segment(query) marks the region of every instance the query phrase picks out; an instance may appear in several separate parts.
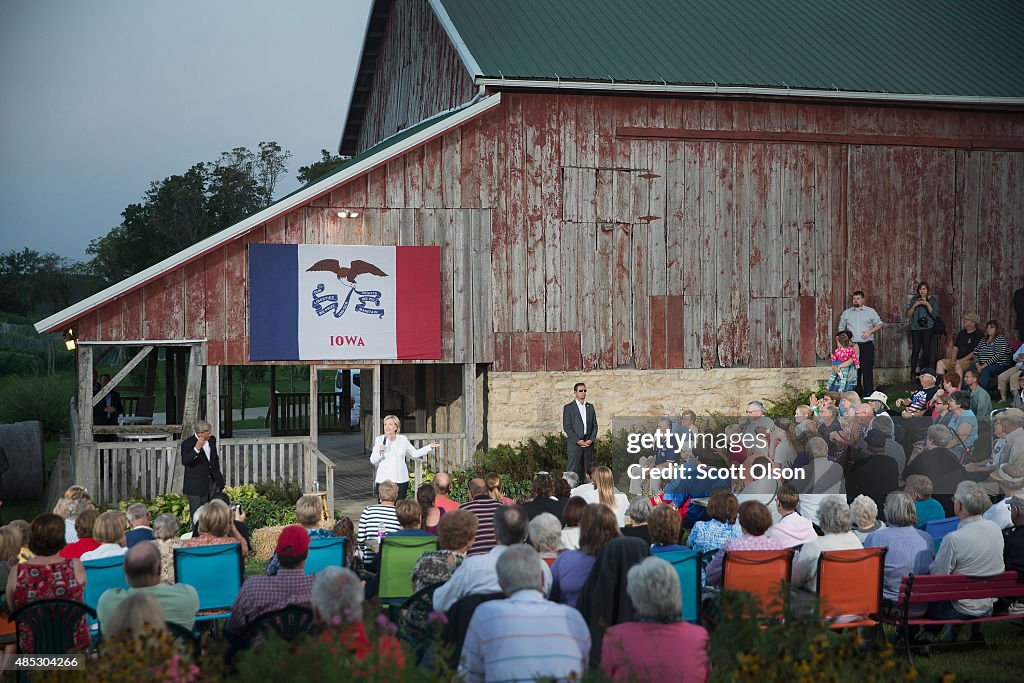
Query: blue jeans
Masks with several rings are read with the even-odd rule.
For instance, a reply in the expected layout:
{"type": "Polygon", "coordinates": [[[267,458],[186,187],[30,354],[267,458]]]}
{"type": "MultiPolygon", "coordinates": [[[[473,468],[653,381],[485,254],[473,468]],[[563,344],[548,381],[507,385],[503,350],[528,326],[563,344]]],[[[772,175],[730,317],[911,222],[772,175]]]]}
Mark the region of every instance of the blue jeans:
{"type": "Polygon", "coordinates": [[[987,390],[989,390],[994,379],[998,377],[998,375],[1012,367],[1012,364],[999,365],[995,364],[988,364],[980,371],[979,378],[979,385],[987,390]]]}

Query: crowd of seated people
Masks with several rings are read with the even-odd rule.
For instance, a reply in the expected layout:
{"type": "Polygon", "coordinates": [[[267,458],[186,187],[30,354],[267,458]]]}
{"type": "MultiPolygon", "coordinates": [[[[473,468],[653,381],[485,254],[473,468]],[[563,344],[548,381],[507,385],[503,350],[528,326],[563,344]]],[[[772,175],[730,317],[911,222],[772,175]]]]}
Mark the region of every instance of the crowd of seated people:
{"type": "MultiPolygon", "coordinates": [[[[469,598],[487,596],[466,618],[456,662],[464,681],[545,676],[564,678],[598,667],[615,680],[659,680],[664,675],[651,654],[670,647],[692,660],[683,680],[707,680],[707,630],[683,621],[679,576],[666,558],[693,550],[705,557],[701,582],[712,592],[722,583],[727,552],[793,549],[791,584],[798,595],[812,595],[818,586],[818,557],[833,550],[885,547],[882,594],[885,611],[895,615],[901,582],[910,573],[991,576],[1024,564],[1024,410],[1010,408],[993,414],[990,451],[979,449],[980,416],[972,408],[979,376],[965,367],[966,390],[956,381],[924,370],[908,401],[893,405],[878,391],[863,400],[854,392],[827,394],[795,410],[792,419],[773,421],[752,401],[745,419],[726,428],[729,433],[764,437],[756,448],[695,448],[681,454],[683,472],[693,474],[698,466],[744,465],[745,473],[733,478],[678,477],[655,496],[621,494],[609,467],[593,466],[584,482],[537,473],[529,496],[517,504],[502,492],[499,478],[485,477],[469,481],[467,500],[459,501],[445,472],[417,490],[414,499],[398,500],[398,485],[386,480],[378,486],[378,502],[330,530],[322,528],[320,497],[303,495],[296,504],[297,523],[281,530],[267,574],[244,579],[224,628],[227,639],[237,639],[256,618],[283,607],[309,608],[320,624],[320,635],[350,652],[380,652],[401,660],[399,642],[368,636],[361,621],[366,585],[380,566],[381,541],[386,535],[436,537],[437,546],[418,557],[409,578],[411,592],[437,585],[431,597],[401,615],[401,631],[413,639],[427,638],[432,612],[453,612],[469,598]],[[339,535],[348,538],[345,565],[305,574],[312,538],[339,535]],[[957,528],[937,542],[927,531],[928,523],[955,516],[957,528]],[[754,464],[773,474],[771,487],[750,472],[754,464]]],[[[81,601],[88,578],[82,560],[122,556],[127,589],[110,589],[100,597],[97,610],[100,631],[115,642],[132,630],[172,623],[193,629],[199,606],[195,587],[174,581],[174,549],[236,543],[243,559],[250,548],[229,505],[214,499],[198,510],[198,534],[182,539],[174,516],[150,517],[144,508],[98,513],[78,489],[63,499],[58,514],[42,514],[27,526],[13,522],[0,529],[5,609],[10,612],[29,601],[59,595],[81,601]]],[[[969,621],[997,611],[1024,612],[1021,602],[969,599],[918,607],[914,614],[969,621]]],[[[26,631],[0,642],[11,650],[33,652],[32,634],[26,631]]],[[[957,637],[955,628],[928,628],[914,635],[920,642],[957,637]]],[[[87,647],[90,635],[83,620],[76,643],[87,647]]]]}

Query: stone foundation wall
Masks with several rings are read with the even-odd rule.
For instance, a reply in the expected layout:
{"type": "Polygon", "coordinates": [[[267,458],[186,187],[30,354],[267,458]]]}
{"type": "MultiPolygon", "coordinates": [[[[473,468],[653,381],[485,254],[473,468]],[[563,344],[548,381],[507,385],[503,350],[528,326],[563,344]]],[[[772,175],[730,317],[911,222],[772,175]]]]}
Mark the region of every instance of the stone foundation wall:
{"type": "Polygon", "coordinates": [[[578,381],[586,382],[589,402],[594,403],[601,433],[610,427],[612,418],[617,416],[662,415],[665,409],[693,409],[698,415],[713,411],[742,416],[747,402],[781,397],[786,382],[802,389],[818,389],[819,381],[828,378],[829,370],[826,366],[788,369],[721,368],[707,371],[698,369],[640,371],[632,369],[580,372],[487,372],[488,389],[487,432],[490,445],[508,443],[562,430],[562,406],[572,399],[572,387],[578,381]]]}

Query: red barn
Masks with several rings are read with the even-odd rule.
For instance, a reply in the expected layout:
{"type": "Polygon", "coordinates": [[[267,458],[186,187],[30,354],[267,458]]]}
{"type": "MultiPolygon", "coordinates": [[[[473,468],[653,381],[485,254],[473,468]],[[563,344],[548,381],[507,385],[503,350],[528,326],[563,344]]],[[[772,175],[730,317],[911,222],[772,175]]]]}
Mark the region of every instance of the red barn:
{"type": "Polygon", "coordinates": [[[820,3],[803,0],[649,0],[629,4],[604,0],[428,0],[376,0],[339,151],[354,157],[339,171],[158,265],[39,323],[40,331],[74,327],[83,343],[194,343],[196,367],[249,364],[247,244],[439,245],[441,249],[441,371],[426,373],[424,361],[362,361],[386,374],[373,408],[403,399],[419,430],[460,432],[472,447],[560,429],[559,410],[575,380],[586,379],[604,425],[612,415],[659,414],[663,407],[729,410],[779,390],[784,381],[810,386],[825,377],[835,323],[854,289],[863,289],[886,323],[877,342],[879,377],[907,375],[909,349],[905,301],[917,280],[928,280],[952,329],[967,311],[1012,325],[1011,294],[1024,283],[1024,41],[1024,7],[1008,0],[979,0],[968,5],[878,0],[820,3]]]}

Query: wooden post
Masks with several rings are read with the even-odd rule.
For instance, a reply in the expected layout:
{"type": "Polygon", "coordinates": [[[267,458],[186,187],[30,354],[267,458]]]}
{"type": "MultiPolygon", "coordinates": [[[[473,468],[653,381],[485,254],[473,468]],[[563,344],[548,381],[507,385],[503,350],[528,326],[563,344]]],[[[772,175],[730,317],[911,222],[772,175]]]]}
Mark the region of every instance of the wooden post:
{"type": "Polygon", "coordinates": [[[176,360],[175,370],[176,374],[175,387],[176,411],[177,421],[184,421],[184,415],[187,387],[188,367],[185,362],[185,356],[187,349],[178,347],[174,349],[176,360]]]}
{"type": "Polygon", "coordinates": [[[312,363],[309,367],[309,390],[310,394],[309,405],[309,419],[310,439],[314,448],[318,448],[318,432],[319,428],[318,419],[318,366],[312,363]]]}
{"type": "MultiPolygon", "coordinates": [[[[187,372],[187,379],[183,388],[179,386],[179,393],[183,407],[181,412],[182,418],[182,427],[181,438],[186,438],[193,433],[195,423],[198,418],[198,408],[202,381],[201,350],[199,345],[193,345],[189,354],[189,362],[187,372]]],[[[184,471],[184,467],[176,457],[172,484],[169,490],[173,492],[179,492],[182,486],[184,471]]],[[[184,349],[178,359],[183,360],[184,349]]],[[[179,371],[183,369],[184,364],[179,364],[179,371]]]]}
{"type": "MultiPolygon", "coordinates": [[[[370,435],[369,446],[372,450],[374,437],[378,434],[383,433],[382,428],[381,399],[381,365],[377,364],[372,369],[372,415],[370,427],[370,435]]],[[[376,467],[374,470],[374,480],[376,475],[376,467]]],[[[371,493],[373,484],[371,480],[371,493]]],[[[361,372],[361,377],[364,376],[361,372]]]]}
{"type": "Polygon", "coordinates": [[[206,402],[206,418],[213,428],[213,434],[216,438],[220,439],[220,381],[219,366],[209,365],[206,368],[206,385],[207,389],[206,402]]]}
{"type": "Polygon", "coordinates": [[[78,361],[77,394],[78,428],[76,451],[73,455],[76,461],[75,466],[76,483],[84,486],[95,496],[97,492],[98,478],[96,454],[93,433],[92,397],[93,393],[93,356],[92,347],[87,345],[79,345],[76,352],[78,361]]]}
{"type": "Polygon", "coordinates": [[[475,363],[467,363],[462,365],[463,431],[465,435],[464,442],[464,450],[460,467],[464,470],[474,458],[477,442],[476,432],[477,426],[477,414],[476,367],[475,363]]]}
{"type": "Polygon", "coordinates": [[[414,374],[414,381],[415,391],[414,395],[415,405],[415,428],[417,433],[425,433],[427,420],[427,399],[426,380],[427,382],[426,366],[422,364],[416,364],[414,374]]]}
{"type": "Polygon", "coordinates": [[[165,363],[165,421],[167,424],[178,423],[180,417],[176,412],[176,402],[174,390],[174,380],[175,374],[174,369],[175,355],[173,347],[164,347],[165,363]]]}

